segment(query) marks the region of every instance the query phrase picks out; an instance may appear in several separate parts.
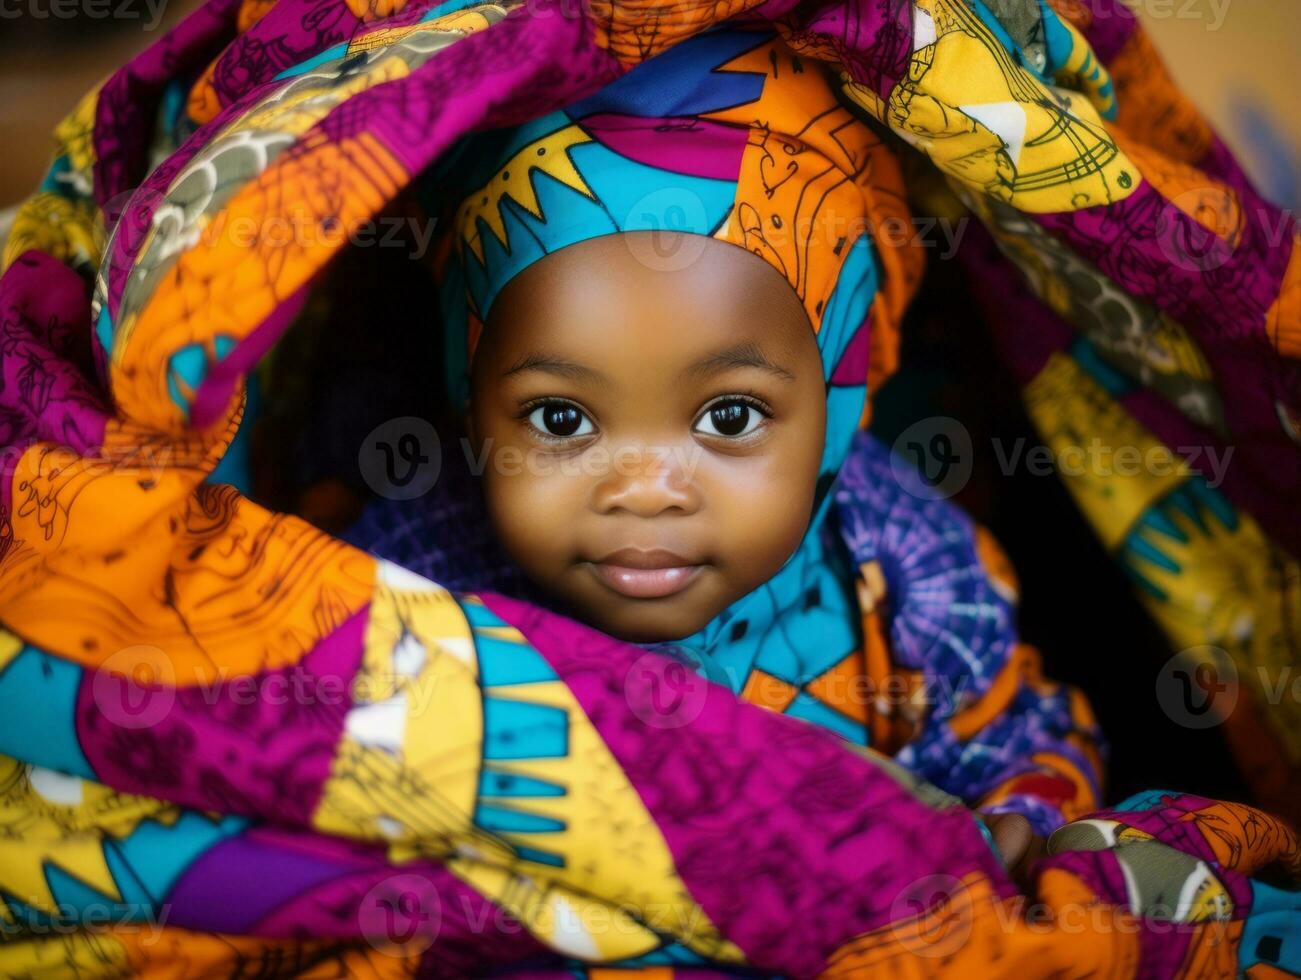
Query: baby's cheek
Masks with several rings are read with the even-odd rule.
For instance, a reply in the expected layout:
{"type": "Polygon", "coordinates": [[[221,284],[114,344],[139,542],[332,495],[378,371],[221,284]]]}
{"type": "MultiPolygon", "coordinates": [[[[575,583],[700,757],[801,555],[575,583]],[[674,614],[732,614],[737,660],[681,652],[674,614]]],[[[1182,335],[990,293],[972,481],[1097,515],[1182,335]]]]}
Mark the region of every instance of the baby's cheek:
{"type": "Polygon", "coordinates": [[[561,564],[573,550],[570,534],[581,505],[581,494],[574,479],[555,473],[527,458],[522,462],[514,456],[501,455],[484,474],[485,490],[490,512],[498,537],[512,557],[528,571],[543,570],[561,564]]]}
{"type": "Polygon", "coordinates": [[[770,578],[798,546],[807,529],[810,513],[811,495],[804,481],[791,472],[790,466],[773,457],[760,460],[740,460],[701,474],[719,541],[721,555],[737,587],[748,591],[770,578]]]}

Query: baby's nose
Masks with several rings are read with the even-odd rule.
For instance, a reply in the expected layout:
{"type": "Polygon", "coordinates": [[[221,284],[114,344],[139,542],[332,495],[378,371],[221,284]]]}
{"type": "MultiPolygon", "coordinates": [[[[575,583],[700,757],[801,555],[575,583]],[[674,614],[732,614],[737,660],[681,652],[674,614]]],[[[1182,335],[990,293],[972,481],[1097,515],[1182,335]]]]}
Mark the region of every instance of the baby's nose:
{"type": "Polygon", "coordinates": [[[699,490],[692,476],[692,468],[681,460],[673,449],[641,446],[625,447],[611,454],[608,471],[599,476],[593,491],[592,507],[600,513],[624,512],[643,517],[653,517],[668,512],[693,513],[699,509],[701,502],[699,490]]]}

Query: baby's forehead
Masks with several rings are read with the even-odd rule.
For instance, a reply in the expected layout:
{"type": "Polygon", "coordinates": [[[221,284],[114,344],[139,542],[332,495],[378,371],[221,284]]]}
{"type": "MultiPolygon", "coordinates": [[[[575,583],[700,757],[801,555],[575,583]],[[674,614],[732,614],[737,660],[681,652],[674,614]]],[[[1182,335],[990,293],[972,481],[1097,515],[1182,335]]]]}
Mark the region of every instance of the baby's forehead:
{"type": "Polygon", "coordinates": [[[490,311],[478,344],[500,357],[563,352],[570,357],[630,356],[661,362],[695,358],[703,351],[718,351],[745,344],[769,360],[786,359],[795,350],[816,341],[804,307],[794,289],[779,272],[764,261],[731,244],[699,236],[674,236],[651,233],[627,233],[588,240],[551,254],[523,270],[502,291],[490,311]]]}

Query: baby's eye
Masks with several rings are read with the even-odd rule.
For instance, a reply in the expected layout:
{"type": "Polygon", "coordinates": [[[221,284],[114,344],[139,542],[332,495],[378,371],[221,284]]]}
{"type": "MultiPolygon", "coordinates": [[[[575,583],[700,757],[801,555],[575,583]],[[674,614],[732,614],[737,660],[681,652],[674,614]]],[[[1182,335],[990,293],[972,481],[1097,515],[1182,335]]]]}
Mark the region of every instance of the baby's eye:
{"type": "Polygon", "coordinates": [[[582,411],[572,404],[564,402],[546,402],[533,409],[528,416],[528,421],[543,434],[558,438],[566,438],[587,435],[595,431],[591,421],[582,411]]]}
{"type": "Polygon", "coordinates": [[[753,431],[763,422],[764,416],[756,407],[740,399],[730,399],[717,402],[702,414],[693,429],[702,434],[734,438],[746,435],[753,431]]]}

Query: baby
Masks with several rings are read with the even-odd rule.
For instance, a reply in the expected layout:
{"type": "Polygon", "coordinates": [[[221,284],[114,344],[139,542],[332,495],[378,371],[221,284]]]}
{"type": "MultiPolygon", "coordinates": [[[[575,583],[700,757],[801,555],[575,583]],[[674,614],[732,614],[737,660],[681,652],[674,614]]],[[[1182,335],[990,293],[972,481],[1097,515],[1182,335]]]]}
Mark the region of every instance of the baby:
{"type": "Polygon", "coordinates": [[[573,615],[623,639],[642,643],[697,638],[696,650],[717,650],[723,625],[757,655],[774,648],[768,637],[777,623],[849,650],[859,629],[852,574],[823,545],[829,493],[865,410],[869,315],[879,279],[869,231],[874,179],[895,173],[880,141],[836,99],[822,68],[804,65],[773,33],[731,26],[707,32],[662,54],[585,100],[521,126],[469,139],[442,163],[453,197],[441,242],[440,282],[450,387],[483,470],[483,491],[498,539],[523,572],[573,615]]]}
{"type": "Polygon", "coordinates": [[[437,262],[450,391],[482,473],[481,490],[497,543],[549,603],[572,617],[632,643],[664,645],[746,699],[818,724],[861,746],[895,753],[923,777],[989,811],[994,841],[1012,867],[1039,850],[1036,838],[1092,802],[1095,779],[1070,696],[1017,686],[1021,650],[998,648],[1006,662],[992,665],[1010,681],[971,699],[918,712],[863,695],[858,681],[914,683],[954,669],[948,662],[911,662],[890,652],[887,614],[904,615],[879,563],[856,567],[835,503],[842,468],[875,452],[862,435],[873,331],[893,331],[917,266],[908,246],[876,242],[871,230],[900,208],[898,164],[878,136],[838,100],[822,67],[803,64],[772,32],[728,26],[685,41],[579,103],[511,129],[475,135],[444,160],[436,185],[453,196],[444,206],[437,262]],[[997,748],[979,757],[963,750],[977,733],[997,748]]]}

